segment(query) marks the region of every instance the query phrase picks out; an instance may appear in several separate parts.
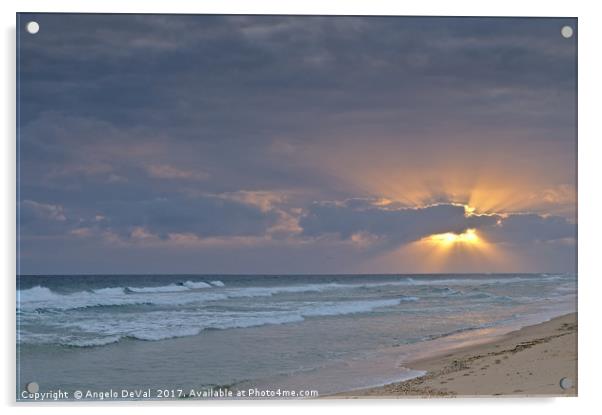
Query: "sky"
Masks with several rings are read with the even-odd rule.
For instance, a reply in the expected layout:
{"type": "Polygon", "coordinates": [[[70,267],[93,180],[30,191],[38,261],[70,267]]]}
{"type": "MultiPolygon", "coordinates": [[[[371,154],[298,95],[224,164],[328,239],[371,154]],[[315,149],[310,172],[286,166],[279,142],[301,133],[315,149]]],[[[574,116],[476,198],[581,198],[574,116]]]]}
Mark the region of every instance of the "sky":
{"type": "Polygon", "coordinates": [[[18,273],[23,274],[183,273],[222,274],[576,272],[576,144],[576,35],[568,40],[560,35],[561,28],[569,24],[577,34],[576,19],[385,17],[27,14],[20,14],[18,24],[18,273]],[[35,36],[24,31],[27,21],[36,20],[41,29],[35,36]]]}

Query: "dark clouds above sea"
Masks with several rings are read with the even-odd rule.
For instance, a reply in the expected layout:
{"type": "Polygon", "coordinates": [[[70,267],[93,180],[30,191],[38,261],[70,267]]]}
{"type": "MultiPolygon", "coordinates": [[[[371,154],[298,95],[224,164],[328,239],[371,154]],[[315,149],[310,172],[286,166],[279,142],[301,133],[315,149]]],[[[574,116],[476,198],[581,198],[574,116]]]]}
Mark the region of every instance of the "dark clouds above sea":
{"type": "MultiPolygon", "coordinates": [[[[575,200],[564,196],[575,193],[576,145],[576,39],[562,39],[558,33],[564,24],[577,25],[573,19],[533,19],[345,17],[21,14],[20,22],[36,19],[41,31],[32,37],[19,27],[19,206],[22,273],[129,272],[163,269],[178,272],[351,272],[375,252],[415,241],[430,234],[480,229],[492,243],[540,250],[520,266],[525,270],[570,270],[574,268],[575,200]],[[423,177],[457,177],[505,177],[534,203],[478,215],[465,215],[463,199],[441,192],[435,203],[379,205],[378,198],[400,198],[423,177]],[[364,253],[356,247],[357,234],[374,246],[364,253]],[[373,176],[395,183],[396,194],[390,194],[373,176]]],[[[421,268],[419,263],[404,263],[398,271],[421,268]]]]}

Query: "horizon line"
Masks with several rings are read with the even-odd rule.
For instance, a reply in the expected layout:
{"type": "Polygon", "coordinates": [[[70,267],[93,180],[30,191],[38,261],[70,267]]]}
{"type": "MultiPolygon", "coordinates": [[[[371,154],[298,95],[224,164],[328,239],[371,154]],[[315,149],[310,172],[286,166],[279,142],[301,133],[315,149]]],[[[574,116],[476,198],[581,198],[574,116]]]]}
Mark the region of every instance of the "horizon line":
{"type": "Polygon", "coordinates": [[[66,277],[79,276],[83,277],[102,276],[198,276],[283,276],[281,277],[290,276],[419,276],[442,275],[503,275],[520,274],[524,275],[547,274],[578,274],[576,272],[546,271],[544,272],[442,272],[426,273],[422,272],[414,273],[292,273],[288,274],[282,273],[84,273],[62,274],[55,273],[49,274],[16,274],[16,277],[66,277]]]}

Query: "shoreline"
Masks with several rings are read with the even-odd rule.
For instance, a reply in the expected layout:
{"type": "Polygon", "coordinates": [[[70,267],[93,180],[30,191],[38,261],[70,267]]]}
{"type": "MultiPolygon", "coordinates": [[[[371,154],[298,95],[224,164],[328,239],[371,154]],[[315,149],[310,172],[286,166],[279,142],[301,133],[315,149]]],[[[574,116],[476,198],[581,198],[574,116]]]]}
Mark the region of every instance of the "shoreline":
{"type": "Polygon", "coordinates": [[[397,398],[505,396],[520,397],[537,396],[541,397],[570,396],[577,396],[577,313],[574,312],[550,319],[544,322],[524,327],[479,343],[444,351],[427,357],[404,362],[400,365],[408,369],[425,371],[427,374],[404,381],[391,383],[381,386],[365,388],[328,395],[323,398],[397,398]],[[565,390],[560,387],[560,379],[564,377],[571,379],[573,385],[565,390]]]}

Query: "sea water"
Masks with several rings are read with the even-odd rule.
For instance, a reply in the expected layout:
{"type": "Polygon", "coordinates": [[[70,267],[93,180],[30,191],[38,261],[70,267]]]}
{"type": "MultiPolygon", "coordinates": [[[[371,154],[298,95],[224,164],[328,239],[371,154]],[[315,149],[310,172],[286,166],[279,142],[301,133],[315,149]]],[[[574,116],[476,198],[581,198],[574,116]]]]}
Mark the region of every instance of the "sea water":
{"type": "Polygon", "coordinates": [[[476,342],[491,335],[576,311],[576,274],[440,274],[435,275],[171,275],[20,276],[17,280],[17,372],[18,396],[28,382],[37,382],[41,390],[90,390],[98,393],[127,390],[197,390],[214,387],[243,388],[299,388],[318,391],[321,395],[401,380],[421,374],[403,367],[403,360],[434,347],[451,347],[462,342],[476,342]]]}

